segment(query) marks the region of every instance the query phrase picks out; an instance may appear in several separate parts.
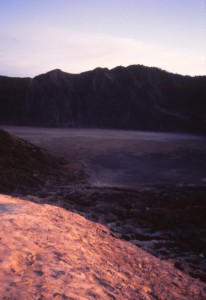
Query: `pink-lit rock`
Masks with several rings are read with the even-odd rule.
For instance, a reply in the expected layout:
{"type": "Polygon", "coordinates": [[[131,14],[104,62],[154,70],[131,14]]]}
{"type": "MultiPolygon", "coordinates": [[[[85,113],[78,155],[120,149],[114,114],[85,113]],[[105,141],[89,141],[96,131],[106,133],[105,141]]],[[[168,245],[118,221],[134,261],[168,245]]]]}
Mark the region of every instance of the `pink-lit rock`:
{"type": "Polygon", "coordinates": [[[42,204],[38,204],[8,196],[0,195],[0,227],[1,231],[0,240],[0,294],[1,299],[14,299],[18,300],[39,299],[140,299],[186,299],[197,300],[206,299],[206,285],[198,280],[190,277],[173,267],[170,263],[162,261],[143,251],[130,243],[115,238],[106,227],[89,221],[82,217],[58,207],[42,204]]]}

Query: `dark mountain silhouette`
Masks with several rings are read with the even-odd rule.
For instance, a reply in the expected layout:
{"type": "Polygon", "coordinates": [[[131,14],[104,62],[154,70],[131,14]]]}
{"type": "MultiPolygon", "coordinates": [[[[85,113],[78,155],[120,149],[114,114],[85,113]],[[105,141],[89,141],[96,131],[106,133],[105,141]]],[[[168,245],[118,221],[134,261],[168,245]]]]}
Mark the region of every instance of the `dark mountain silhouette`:
{"type": "Polygon", "coordinates": [[[79,74],[69,74],[57,69],[33,78],[13,78],[0,76],[0,123],[10,125],[62,127],[111,128],[162,131],[176,131],[206,133],[206,76],[192,77],[169,73],[160,69],[147,67],[139,65],[135,65],[127,67],[117,67],[111,70],[99,68],[79,74]]]}

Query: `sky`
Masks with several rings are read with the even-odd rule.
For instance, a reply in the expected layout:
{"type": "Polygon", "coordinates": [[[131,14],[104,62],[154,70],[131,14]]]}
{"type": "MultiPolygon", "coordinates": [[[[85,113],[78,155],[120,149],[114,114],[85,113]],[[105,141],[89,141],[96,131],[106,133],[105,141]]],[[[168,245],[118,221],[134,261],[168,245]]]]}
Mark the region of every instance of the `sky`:
{"type": "Polygon", "coordinates": [[[55,69],[60,69],[69,73],[78,73],[93,69],[97,67],[113,68],[120,65],[125,66],[136,64],[158,67],[167,71],[184,75],[206,75],[206,0],[0,0],[0,75],[16,77],[33,77],[39,74],[55,69]]]}

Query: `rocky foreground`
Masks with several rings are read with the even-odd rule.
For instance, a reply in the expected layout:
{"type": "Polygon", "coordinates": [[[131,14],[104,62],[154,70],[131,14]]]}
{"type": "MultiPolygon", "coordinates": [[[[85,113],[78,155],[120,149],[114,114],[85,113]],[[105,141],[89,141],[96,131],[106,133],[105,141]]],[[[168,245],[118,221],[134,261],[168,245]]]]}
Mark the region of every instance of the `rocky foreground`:
{"type": "Polygon", "coordinates": [[[200,300],[206,298],[206,285],[197,279],[192,278],[173,267],[169,262],[162,261],[147,253],[130,243],[118,239],[104,226],[87,220],[83,217],[58,207],[44,204],[39,204],[5,195],[0,195],[0,227],[1,233],[0,240],[1,244],[0,251],[0,276],[1,280],[0,291],[1,299],[17,300],[40,299],[162,299],[195,299],[200,300]]]}
{"type": "MultiPolygon", "coordinates": [[[[111,187],[97,187],[90,185],[85,174],[77,162],[67,158],[68,162],[56,158],[32,144],[0,130],[0,272],[0,299],[14,300],[27,299],[173,299],[206,299],[206,262],[205,251],[206,247],[205,234],[205,200],[206,190],[204,185],[167,187],[159,186],[139,186],[136,190],[111,187]],[[16,198],[2,194],[14,194],[16,198]]],[[[56,139],[52,146],[60,147],[56,139]]],[[[71,144],[69,150],[64,149],[71,152],[71,144]]],[[[200,161],[204,161],[204,155],[200,161]]]]}
{"type": "Polygon", "coordinates": [[[56,187],[51,191],[38,193],[41,199],[34,196],[25,196],[24,198],[33,201],[56,205],[79,214],[94,222],[107,226],[115,235],[140,247],[146,251],[162,259],[169,260],[176,267],[187,274],[206,282],[206,237],[205,239],[206,214],[205,203],[206,191],[206,187],[156,187],[140,190],[130,190],[110,188],[98,188],[82,186],[65,186],[56,187]]]}

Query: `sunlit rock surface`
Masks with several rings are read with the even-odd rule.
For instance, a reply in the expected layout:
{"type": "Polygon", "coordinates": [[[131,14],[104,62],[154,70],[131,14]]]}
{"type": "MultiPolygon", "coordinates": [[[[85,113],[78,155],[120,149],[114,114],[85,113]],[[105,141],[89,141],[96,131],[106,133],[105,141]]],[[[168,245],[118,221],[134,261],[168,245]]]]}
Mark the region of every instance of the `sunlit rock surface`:
{"type": "Polygon", "coordinates": [[[1,232],[0,239],[0,291],[1,299],[14,299],[18,300],[39,299],[164,299],[198,299],[206,299],[206,285],[198,280],[191,278],[173,267],[170,263],[160,260],[141,250],[137,247],[127,242],[118,239],[105,227],[87,220],[80,216],[55,206],[38,204],[4,195],[0,195],[0,228],[1,232]]]}

